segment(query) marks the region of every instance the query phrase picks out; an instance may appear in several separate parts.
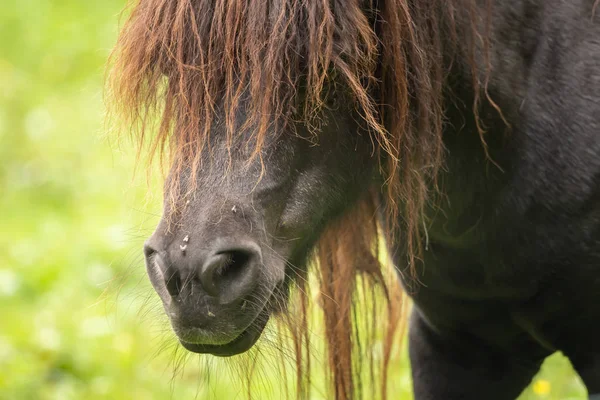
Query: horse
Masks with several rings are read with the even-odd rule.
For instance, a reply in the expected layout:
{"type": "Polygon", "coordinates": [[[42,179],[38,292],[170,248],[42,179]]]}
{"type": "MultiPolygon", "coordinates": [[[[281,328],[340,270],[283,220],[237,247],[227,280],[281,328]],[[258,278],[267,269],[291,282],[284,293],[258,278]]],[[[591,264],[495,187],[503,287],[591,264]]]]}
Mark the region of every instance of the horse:
{"type": "MultiPolygon", "coordinates": [[[[304,291],[309,264],[318,266],[332,389],[335,399],[359,398],[352,305],[356,300],[355,281],[362,276],[385,303],[383,369],[388,367],[390,350],[404,318],[398,307],[402,291],[413,300],[408,321],[408,344],[415,399],[474,399],[503,400],[517,397],[538,370],[545,357],[558,350],[567,355],[592,395],[600,396],[600,186],[600,26],[595,15],[596,0],[522,0],[138,0],[123,27],[113,57],[110,86],[114,107],[136,136],[142,150],[166,160],[170,168],[165,179],[163,217],[144,248],[148,274],[181,344],[189,351],[225,357],[243,353],[255,345],[269,319],[294,314],[296,340],[302,343],[307,330],[301,307],[290,311],[296,293],[304,291]],[[396,281],[386,279],[384,246],[396,272],[396,281]]],[[[307,357],[305,347],[297,345],[297,357],[307,357]]],[[[380,382],[385,397],[386,373],[380,382]]]]}

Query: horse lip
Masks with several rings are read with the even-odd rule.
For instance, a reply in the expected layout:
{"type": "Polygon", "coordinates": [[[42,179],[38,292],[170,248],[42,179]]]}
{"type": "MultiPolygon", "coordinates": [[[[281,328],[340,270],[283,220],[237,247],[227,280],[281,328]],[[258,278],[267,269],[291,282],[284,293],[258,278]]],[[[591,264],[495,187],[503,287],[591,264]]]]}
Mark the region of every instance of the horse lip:
{"type": "MultiPolygon", "coordinates": [[[[271,311],[269,306],[270,298],[251,323],[246,327],[244,331],[228,343],[222,344],[204,344],[187,342],[179,337],[179,340],[183,347],[192,352],[202,354],[210,354],[221,357],[228,357],[243,353],[250,349],[257,341],[263,332],[270,317],[271,311]]],[[[273,297],[274,291],[271,295],[273,297]]]]}
{"type": "Polygon", "coordinates": [[[269,312],[264,308],[250,325],[250,326],[234,339],[228,343],[220,345],[202,344],[186,342],[180,339],[182,346],[191,352],[203,354],[210,354],[221,357],[230,357],[244,352],[250,349],[256,342],[261,335],[269,319],[269,312]]]}

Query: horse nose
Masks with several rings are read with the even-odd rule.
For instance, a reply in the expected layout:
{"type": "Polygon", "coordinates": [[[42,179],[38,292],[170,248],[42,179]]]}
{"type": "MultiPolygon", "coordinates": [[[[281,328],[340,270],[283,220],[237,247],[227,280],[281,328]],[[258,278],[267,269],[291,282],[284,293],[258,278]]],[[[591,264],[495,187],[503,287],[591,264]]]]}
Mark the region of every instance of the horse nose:
{"type": "Polygon", "coordinates": [[[231,303],[248,295],[257,286],[262,260],[262,255],[259,246],[252,242],[231,243],[227,246],[222,246],[206,251],[199,252],[191,251],[187,252],[177,251],[173,253],[155,250],[150,241],[143,246],[149,273],[152,281],[163,281],[153,286],[162,286],[171,297],[176,297],[182,294],[183,290],[199,283],[206,294],[217,299],[223,304],[231,303]]]}

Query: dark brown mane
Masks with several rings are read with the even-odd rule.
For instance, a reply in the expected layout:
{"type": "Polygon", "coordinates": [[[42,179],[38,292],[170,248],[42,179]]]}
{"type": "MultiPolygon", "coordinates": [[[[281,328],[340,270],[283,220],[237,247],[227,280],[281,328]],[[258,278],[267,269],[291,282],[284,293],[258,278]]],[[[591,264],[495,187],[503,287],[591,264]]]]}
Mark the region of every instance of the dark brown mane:
{"type": "MultiPolygon", "coordinates": [[[[201,154],[210,150],[208,138],[217,107],[224,107],[227,142],[233,144],[240,135],[235,118],[237,106],[246,101],[250,106],[242,128],[252,135],[253,157],[261,157],[262,146],[273,125],[284,126],[301,121],[310,127],[317,141],[320,110],[326,106],[327,89],[332,83],[346,88],[367,125],[385,178],[384,194],[390,207],[385,210],[390,225],[402,221],[403,240],[407,245],[407,265],[413,266],[420,252],[423,211],[443,160],[443,118],[442,95],[444,79],[448,71],[447,48],[457,37],[454,25],[456,9],[475,9],[473,0],[445,0],[417,1],[403,0],[359,1],[313,0],[139,0],[124,27],[113,57],[114,65],[109,87],[116,101],[116,108],[138,134],[140,149],[147,145],[151,154],[166,151],[177,173],[191,167],[193,177],[200,166],[201,154]]],[[[353,348],[352,300],[357,272],[362,272],[383,291],[389,323],[384,342],[384,355],[381,362],[382,396],[386,395],[385,376],[394,338],[400,326],[400,288],[390,288],[380,261],[377,244],[381,234],[388,236],[393,229],[382,232],[377,220],[378,196],[367,196],[349,215],[330,225],[320,241],[316,255],[319,263],[329,358],[336,398],[347,399],[356,395],[359,363],[352,358],[353,348]]],[[[299,371],[307,364],[301,360],[305,350],[300,343],[296,348],[299,371]]],[[[179,192],[178,179],[172,179],[168,194],[175,198],[179,192]]],[[[302,344],[305,333],[297,331],[294,337],[302,344]]],[[[299,372],[299,394],[304,381],[299,372]]]]}

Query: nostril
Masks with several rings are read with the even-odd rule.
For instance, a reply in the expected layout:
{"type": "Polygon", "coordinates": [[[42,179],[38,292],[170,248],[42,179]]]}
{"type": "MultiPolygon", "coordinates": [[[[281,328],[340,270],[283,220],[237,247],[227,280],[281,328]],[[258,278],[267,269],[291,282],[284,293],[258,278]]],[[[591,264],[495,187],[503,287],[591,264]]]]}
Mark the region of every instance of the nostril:
{"type": "Polygon", "coordinates": [[[222,275],[221,271],[227,268],[227,266],[230,262],[230,256],[225,253],[220,253],[209,259],[201,269],[200,274],[200,280],[206,292],[213,297],[217,297],[219,293],[218,277],[222,275]]]}
{"type": "Polygon", "coordinates": [[[149,243],[145,243],[144,245],[143,252],[144,250],[144,255],[147,260],[151,258],[156,252],[156,251],[149,243]]]}
{"type": "Polygon", "coordinates": [[[182,286],[181,278],[179,274],[176,270],[172,268],[168,268],[165,274],[165,285],[169,294],[173,297],[177,296],[180,294],[182,286]]]}
{"type": "Polygon", "coordinates": [[[239,250],[236,250],[225,253],[228,258],[226,262],[220,269],[216,271],[218,280],[219,279],[224,281],[229,280],[234,280],[244,273],[245,266],[247,265],[251,258],[251,254],[244,251],[239,250]]]}
{"type": "Polygon", "coordinates": [[[200,280],[206,292],[210,295],[215,297],[219,297],[222,303],[229,303],[247,294],[254,286],[256,279],[258,264],[260,260],[260,252],[253,249],[233,249],[215,253],[204,265],[200,272],[200,280]]]}
{"type": "Polygon", "coordinates": [[[144,246],[144,253],[148,266],[152,266],[156,268],[154,273],[155,279],[160,279],[164,280],[167,291],[172,297],[179,295],[182,287],[181,278],[177,270],[165,264],[165,260],[158,251],[147,242],[144,246]]]}

